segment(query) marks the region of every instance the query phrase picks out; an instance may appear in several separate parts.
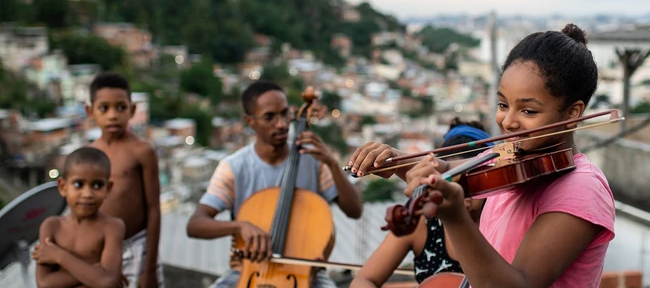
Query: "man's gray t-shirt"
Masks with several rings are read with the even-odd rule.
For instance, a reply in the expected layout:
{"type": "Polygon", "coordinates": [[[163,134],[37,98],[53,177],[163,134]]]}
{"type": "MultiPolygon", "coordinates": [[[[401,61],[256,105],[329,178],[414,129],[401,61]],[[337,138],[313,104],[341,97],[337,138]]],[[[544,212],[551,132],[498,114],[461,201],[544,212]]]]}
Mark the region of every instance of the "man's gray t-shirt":
{"type": "MultiPolygon", "coordinates": [[[[220,212],[227,210],[231,211],[231,218],[235,218],[242,203],[254,193],[272,187],[279,187],[282,180],[284,167],[287,159],[278,165],[274,166],[263,161],[254,150],[254,142],[242,148],[220,161],[211,178],[210,184],[199,203],[209,206],[220,212]]],[[[301,154],[296,182],[296,187],[316,192],[322,196],[329,204],[339,195],[331,173],[328,167],[308,154],[301,154]]]]}

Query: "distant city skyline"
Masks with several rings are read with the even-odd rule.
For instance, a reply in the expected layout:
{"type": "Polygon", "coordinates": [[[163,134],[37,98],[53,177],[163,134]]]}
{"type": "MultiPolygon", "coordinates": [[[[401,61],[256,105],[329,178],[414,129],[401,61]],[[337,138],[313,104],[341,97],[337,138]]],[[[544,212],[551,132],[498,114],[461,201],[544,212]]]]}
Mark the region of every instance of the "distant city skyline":
{"type": "Polygon", "coordinates": [[[530,0],[526,1],[506,0],[455,0],[451,1],[429,0],[346,0],[353,4],[368,2],[378,10],[401,19],[412,17],[435,16],[446,14],[468,14],[473,15],[486,14],[493,10],[502,15],[512,15],[517,14],[539,16],[558,14],[569,16],[587,16],[599,14],[613,14],[631,16],[637,16],[650,15],[650,0],[621,0],[617,1],[607,0],[545,0],[530,0]]]}

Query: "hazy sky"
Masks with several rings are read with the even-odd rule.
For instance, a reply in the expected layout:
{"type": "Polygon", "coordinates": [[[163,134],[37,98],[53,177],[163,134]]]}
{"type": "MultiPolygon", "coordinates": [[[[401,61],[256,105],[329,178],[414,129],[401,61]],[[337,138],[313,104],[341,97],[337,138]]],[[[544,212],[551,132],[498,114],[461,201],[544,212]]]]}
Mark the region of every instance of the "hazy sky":
{"type": "Polygon", "coordinates": [[[439,14],[465,13],[470,14],[484,14],[493,9],[499,14],[513,14],[544,15],[559,13],[569,16],[586,16],[601,13],[615,13],[635,16],[640,15],[650,14],[650,0],[644,0],[529,0],[450,0],[446,1],[438,0],[347,0],[351,3],[369,2],[373,7],[402,19],[409,16],[429,16],[439,14]]]}

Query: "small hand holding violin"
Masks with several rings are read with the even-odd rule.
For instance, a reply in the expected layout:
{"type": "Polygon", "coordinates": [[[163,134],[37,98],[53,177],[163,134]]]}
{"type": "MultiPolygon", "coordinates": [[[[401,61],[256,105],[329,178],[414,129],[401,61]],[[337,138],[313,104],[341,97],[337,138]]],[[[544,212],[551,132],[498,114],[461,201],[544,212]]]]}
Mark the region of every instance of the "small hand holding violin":
{"type": "Polygon", "coordinates": [[[435,159],[433,154],[431,153],[417,163],[419,164],[414,166],[405,174],[406,178],[405,180],[408,184],[404,192],[407,197],[411,197],[414,190],[420,185],[416,182],[411,180],[415,178],[422,177],[427,177],[432,174],[439,175],[439,172],[437,171],[438,163],[435,159]]]}
{"type": "Polygon", "coordinates": [[[411,188],[411,192],[417,187],[424,184],[428,185],[428,197],[429,201],[426,201],[422,208],[422,213],[428,218],[436,217],[444,221],[448,221],[452,222],[461,218],[463,214],[467,214],[463,189],[458,183],[445,181],[440,175],[437,171],[427,176],[417,176],[412,178],[408,183],[407,189],[411,188]]]}

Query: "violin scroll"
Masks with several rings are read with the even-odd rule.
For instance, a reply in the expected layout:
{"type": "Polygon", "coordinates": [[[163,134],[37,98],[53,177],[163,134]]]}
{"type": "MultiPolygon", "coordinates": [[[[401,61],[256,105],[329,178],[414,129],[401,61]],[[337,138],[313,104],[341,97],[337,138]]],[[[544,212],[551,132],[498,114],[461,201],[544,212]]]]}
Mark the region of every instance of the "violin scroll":
{"type": "Polygon", "coordinates": [[[385,220],[387,224],[380,228],[384,231],[390,230],[394,234],[399,237],[402,236],[407,235],[413,232],[417,226],[418,223],[418,219],[413,217],[409,212],[405,206],[397,204],[388,208],[385,220]]]}

